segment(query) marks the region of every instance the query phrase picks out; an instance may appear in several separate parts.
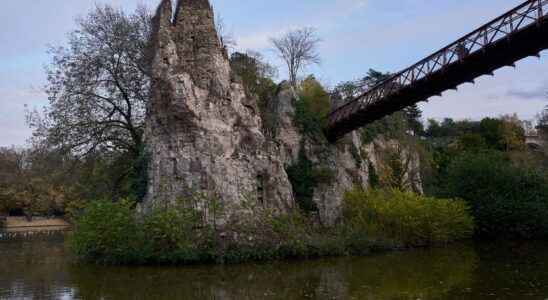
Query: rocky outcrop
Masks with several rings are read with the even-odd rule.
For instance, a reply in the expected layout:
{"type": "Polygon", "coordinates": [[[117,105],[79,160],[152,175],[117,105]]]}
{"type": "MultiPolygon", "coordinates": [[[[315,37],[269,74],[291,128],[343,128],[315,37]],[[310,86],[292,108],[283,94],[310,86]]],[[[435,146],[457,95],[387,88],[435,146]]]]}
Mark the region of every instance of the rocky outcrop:
{"type": "Polygon", "coordinates": [[[327,225],[335,223],[340,216],[344,194],[356,187],[367,189],[369,185],[371,172],[380,173],[386,167],[385,162],[389,154],[395,152],[399,155],[404,169],[403,180],[406,189],[422,192],[421,178],[419,172],[419,155],[400,141],[394,140],[388,140],[379,135],[373,142],[364,142],[359,131],[350,133],[332,145],[322,138],[306,136],[295,124],[295,104],[299,98],[288,85],[282,83],[275,99],[269,103],[267,115],[271,116],[268,124],[273,127],[268,131],[273,133],[272,137],[280,147],[281,157],[286,167],[298,163],[300,151],[304,151],[306,158],[312,162],[318,168],[323,168],[329,170],[330,175],[327,180],[323,180],[314,190],[313,200],[317,207],[321,222],[327,225]]]}
{"type": "Polygon", "coordinates": [[[198,194],[210,198],[217,198],[227,206],[241,202],[243,198],[256,198],[262,205],[285,212],[294,206],[294,202],[291,185],[284,170],[284,165],[277,149],[263,136],[262,123],[255,99],[246,95],[241,84],[233,80],[228,59],[215,30],[213,12],[207,0],[180,0],[173,15],[171,1],[164,0],[159,7],[154,22],[152,73],[152,97],[148,110],[146,137],[150,158],[148,193],[143,205],[144,211],[156,206],[162,206],[181,198],[188,198],[198,194]]]}
{"type": "MultiPolygon", "coordinates": [[[[318,209],[321,222],[326,225],[333,224],[339,217],[344,193],[357,185],[367,188],[369,171],[360,135],[356,133],[349,134],[335,144],[329,144],[325,139],[304,135],[295,124],[295,104],[298,99],[293,90],[286,84],[281,85],[276,96],[268,102],[266,112],[260,113],[255,97],[246,94],[242,85],[232,74],[227,55],[215,30],[213,12],[208,0],[179,0],[173,13],[171,0],[163,0],[153,21],[154,29],[151,71],[152,75],[152,98],[149,104],[145,136],[150,156],[148,193],[142,205],[142,210],[147,211],[154,207],[164,207],[179,199],[189,199],[199,195],[201,199],[218,199],[227,207],[237,207],[245,199],[254,199],[260,205],[282,212],[288,211],[296,206],[291,184],[288,179],[286,168],[296,163],[301,153],[316,166],[320,166],[330,172],[313,192],[313,200],[318,209]]],[[[237,214],[236,210],[228,210],[228,216],[237,214]]],[[[201,208],[207,212],[207,203],[201,203],[201,208]]]]}
{"type": "Polygon", "coordinates": [[[361,157],[362,142],[358,133],[351,133],[334,144],[330,144],[324,139],[305,136],[295,124],[295,104],[297,96],[288,85],[282,85],[276,97],[269,105],[269,109],[276,118],[273,138],[280,147],[281,157],[287,167],[298,162],[300,150],[303,150],[309,160],[313,162],[316,167],[326,168],[332,175],[315,188],[313,199],[317,207],[321,222],[326,225],[333,224],[339,217],[344,193],[350,190],[356,185],[366,188],[368,184],[368,166],[361,157]]]}

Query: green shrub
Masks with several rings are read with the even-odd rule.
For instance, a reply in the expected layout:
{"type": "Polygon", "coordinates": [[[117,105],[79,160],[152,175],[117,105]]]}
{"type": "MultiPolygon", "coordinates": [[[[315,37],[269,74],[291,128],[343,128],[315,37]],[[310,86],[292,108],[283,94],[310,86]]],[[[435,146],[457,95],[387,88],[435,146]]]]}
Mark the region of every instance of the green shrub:
{"type": "Polygon", "coordinates": [[[369,186],[374,189],[379,188],[380,186],[380,180],[375,167],[372,162],[369,159],[367,160],[368,164],[368,170],[369,174],[368,179],[369,186]]]}
{"type": "Polygon", "coordinates": [[[70,238],[69,242],[72,250],[78,256],[95,262],[109,264],[122,264],[138,262],[142,262],[143,237],[137,223],[134,212],[131,208],[133,204],[128,201],[122,201],[115,203],[108,201],[93,201],[87,205],[83,213],[76,217],[74,231],[70,238]]]}
{"type": "Polygon", "coordinates": [[[194,210],[186,208],[182,206],[178,206],[167,209],[155,209],[145,217],[142,224],[142,228],[148,251],[151,259],[161,263],[176,263],[197,261],[199,258],[199,252],[196,246],[199,239],[196,228],[200,221],[199,215],[194,210]]]}
{"type": "Polygon", "coordinates": [[[367,235],[371,238],[403,246],[422,246],[430,244],[446,243],[470,237],[473,232],[473,222],[465,202],[459,200],[439,199],[427,197],[408,192],[404,192],[396,190],[373,190],[366,192],[358,188],[344,195],[344,219],[352,232],[367,235]]]}
{"type": "Polygon", "coordinates": [[[308,247],[310,239],[308,222],[303,215],[298,212],[294,212],[289,214],[274,216],[271,221],[272,231],[276,234],[279,241],[279,252],[282,257],[305,257],[309,255],[308,247]]]}
{"type": "Polygon", "coordinates": [[[477,225],[477,232],[480,236],[506,238],[510,237],[519,238],[539,238],[548,236],[548,183],[543,173],[537,169],[525,166],[516,166],[502,153],[493,151],[476,153],[466,153],[454,159],[450,165],[444,179],[440,195],[448,197],[458,197],[468,202],[477,225]]]}
{"type": "Polygon", "coordinates": [[[310,212],[317,211],[317,207],[313,200],[314,189],[318,183],[314,175],[315,175],[313,163],[306,157],[302,146],[299,153],[299,157],[297,162],[286,169],[289,179],[292,185],[298,207],[306,212],[310,212]]]}
{"type": "Polygon", "coordinates": [[[382,198],[380,192],[371,197],[362,192],[355,191],[347,195],[345,221],[330,228],[321,227],[311,215],[298,210],[285,214],[279,214],[268,208],[244,203],[237,209],[241,214],[228,217],[220,230],[211,225],[204,224],[204,216],[193,208],[182,203],[162,209],[155,209],[146,215],[138,217],[132,208],[132,203],[125,201],[114,203],[106,201],[98,201],[88,204],[76,218],[74,231],[69,242],[74,253],[79,257],[92,262],[106,264],[185,264],[203,262],[234,263],[253,260],[261,261],[288,258],[306,258],[355,254],[366,254],[379,249],[383,250],[394,245],[394,241],[407,245],[422,245],[426,241],[445,242],[464,237],[464,217],[457,215],[466,209],[455,205],[413,202],[417,195],[392,192],[391,196],[382,198]],[[370,206],[381,199],[385,202],[403,203],[402,205],[370,206]],[[426,209],[429,213],[427,221],[423,220],[426,209]],[[410,211],[411,219],[405,214],[410,211]],[[365,216],[372,217],[366,221],[365,216]],[[389,201],[385,199],[396,198],[389,201]]]}
{"type": "Polygon", "coordinates": [[[322,86],[313,76],[310,76],[301,83],[299,94],[299,98],[296,102],[294,122],[300,129],[302,133],[316,140],[325,140],[324,130],[327,126],[327,118],[331,108],[330,97],[329,95],[322,86]]]}

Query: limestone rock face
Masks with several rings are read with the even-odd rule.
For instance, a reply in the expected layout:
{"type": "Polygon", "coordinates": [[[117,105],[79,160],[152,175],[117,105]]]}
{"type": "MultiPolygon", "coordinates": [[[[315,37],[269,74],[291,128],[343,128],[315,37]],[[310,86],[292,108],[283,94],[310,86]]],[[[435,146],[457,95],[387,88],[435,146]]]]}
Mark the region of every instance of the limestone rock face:
{"type": "MultiPolygon", "coordinates": [[[[145,138],[150,156],[148,192],[141,208],[145,212],[154,207],[164,207],[179,199],[192,198],[198,194],[203,199],[217,198],[227,207],[237,207],[244,200],[256,200],[257,204],[285,213],[296,206],[291,184],[288,179],[286,168],[298,162],[301,150],[313,164],[328,169],[331,175],[315,188],[313,196],[321,223],[332,226],[339,218],[344,194],[356,185],[367,188],[369,172],[367,162],[363,157],[363,152],[373,152],[377,148],[364,146],[359,134],[352,132],[335,144],[330,144],[321,137],[305,136],[295,124],[295,105],[298,98],[290,86],[282,83],[276,96],[268,102],[266,112],[260,113],[255,96],[246,95],[243,85],[234,79],[226,52],[222,47],[214,25],[214,16],[208,0],[179,0],[173,13],[171,0],[163,0],[153,21],[154,31],[151,71],[152,75],[152,98],[149,103],[145,138]]],[[[228,211],[226,216],[237,215],[237,211],[228,211]]],[[[208,212],[205,204],[201,208],[208,212]]]]}
{"type": "Polygon", "coordinates": [[[316,166],[328,169],[331,174],[330,178],[322,182],[314,189],[313,200],[318,209],[320,220],[324,225],[333,225],[341,215],[344,194],[357,186],[365,189],[369,188],[369,177],[373,167],[377,173],[383,168],[383,157],[395,149],[400,150],[403,163],[407,169],[404,180],[409,184],[408,189],[421,193],[422,189],[420,174],[419,156],[396,140],[387,140],[380,136],[370,143],[363,141],[359,132],[351,132],[333,144],[328,143],[322,138],[305,136],[295,124],[295,104],[298,97],[287,84],[281,84],[276,97],[268,105],[269,115],[273,116],[267,123],[273,139],[280,148],[280,154],[283,161],[286,166],[298,163],[300,151],[304,151],[306,158],[316,166]]]}
{"type": "Polygon", "coordinates": [[[208,0],[180,0],[173,15],[171,0],[164,0],[159,7],[154,22],[152,73],[152,97],[148,110],[146,137],[150,158],[148,193],[143,204],[144,210],[163,205],[184,197],[191,197],[198,193],[217,198],[224,204],[239,203],[243,197],[254,198],[262,205],[286,212],[294,206],[293,192],[285,171],[282,159],[277,149],[263,135],[262,121],[254,98],[246,96],[242,85],[232,80],[231,71],[226,51],[222,48],[214,26],[213,12],[208,0]]]}
{"type": "Polygon", "coordinates": [[[340,216],[344,193],[350,190],[356,185],[367,188],[368,182],[368,174],[367,163],[363,163],[357,155],[362,147],[362,141],[357,133],[351,133],[334,144],[329,144],[325,140],[312,138],[302,134],[294,122],[296,97],[290,87],[282,85],[276,97],[269,108],[276,117],[274,132],[274,139],[281,148],[281,155],[286,166],[297,163],[300,151],[304,150],[306,157],[316,165],[327,168],[332,175],[329,180],[321,183],[314,190],[313,200],[318,208],[320,220],[324,225],[333,225],[340,216]]]}

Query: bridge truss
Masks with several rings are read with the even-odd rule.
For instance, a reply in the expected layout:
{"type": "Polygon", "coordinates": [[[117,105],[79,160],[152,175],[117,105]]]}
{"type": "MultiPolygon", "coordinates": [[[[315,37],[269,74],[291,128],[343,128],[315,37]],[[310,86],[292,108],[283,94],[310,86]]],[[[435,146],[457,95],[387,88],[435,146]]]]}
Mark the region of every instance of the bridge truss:
{"type": "Polygon", "coordinates": [[[515,62],[525,57],[534,56],[540,57],[540,52],[548,47],[548,0],[529,0],[524,3],[422,60],[410,67],[386,79],[363,94],[341,106],[333,109],[328,118],[328,129],[327,134],[330,141],[335,141],[346,134],[356,129],[395,112],[433,96],[440,96],[442,92],[451,89],[456,89],[458,85],[468,82],[473,83],[475,78],[484,75],[493,75],[493,71],[504,66],[514,66],[515,62]]]}

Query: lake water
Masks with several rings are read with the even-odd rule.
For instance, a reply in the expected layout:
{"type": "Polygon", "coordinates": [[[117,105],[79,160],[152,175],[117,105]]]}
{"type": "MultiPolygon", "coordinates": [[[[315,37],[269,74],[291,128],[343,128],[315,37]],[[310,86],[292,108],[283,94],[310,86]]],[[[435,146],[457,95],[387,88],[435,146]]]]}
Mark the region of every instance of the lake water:
{"type": "Polygon", "coordinates": [[[503,243],[455,245],[443,248],[387,253],[373,256],[226,266],[160,267],[107,267],[78,264],[71,260],[61,238],[52,238],[45,240],[0,242],[0,299],[235,299],[392,299],[396,300],[461,299],[533,299],[548,300],[548,243],[503,243]]]}

